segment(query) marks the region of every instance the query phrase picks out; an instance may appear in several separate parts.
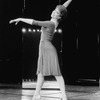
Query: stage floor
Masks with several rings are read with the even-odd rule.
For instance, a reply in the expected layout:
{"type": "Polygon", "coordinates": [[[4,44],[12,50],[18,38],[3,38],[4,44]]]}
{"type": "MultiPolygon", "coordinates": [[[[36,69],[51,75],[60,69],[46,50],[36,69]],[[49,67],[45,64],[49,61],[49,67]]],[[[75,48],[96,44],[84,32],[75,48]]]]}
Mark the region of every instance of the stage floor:
{"type": "MultiPolygon", "coordinates": [[[[32,96],[33,97],[36,85],[36,82],[24,82],[21,89],[19,88],[12,88],[8,86],[8,88],[0,88],[0,100],[32,100],[32,96]]],[[[66,94],[68,98],[68,100],[100,100],[100,89],[99,87],[91,86],[78,86],[66,85],[66,94]]],[[[60,100],[61,92],[56,82],[51,82],[51,81],[49,82],[45,82],[42,88],[41,93],[41,100],[60,100]]]]}

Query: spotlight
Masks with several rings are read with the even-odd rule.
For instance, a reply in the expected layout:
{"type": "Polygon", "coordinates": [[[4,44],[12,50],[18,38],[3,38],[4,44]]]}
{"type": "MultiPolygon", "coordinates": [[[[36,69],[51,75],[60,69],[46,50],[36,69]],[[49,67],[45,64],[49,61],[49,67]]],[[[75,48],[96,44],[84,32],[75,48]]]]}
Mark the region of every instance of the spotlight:
{"type": "Polygon", "coordinates": [[[32,32],[32,31],[29,27],[28,32],[32,32]]]}
{"type": "Polygon", "coordinates": [[[54,31],[57,32],[57,30],[54,31]]]}
{"type": "Polygon", "coordinates": [[[33,28],[33,32],[36,32],[35,28],[34,30],[33,28]]]}
{"type": "Polygon", "coordinates": [[[22,28],[22,32],[25,33],[26,31],[26,29],[24,28],[22,28]]]}
{"type": "Polygon", "coordinates": [[[58,33],[62,33],[62,29],[58,29],[58,33]]]}
{"type": "Polygon", "coordinates": [[[42,30],[39,31],[42,32],[42,30]]]}
{"type": "Polygon", "coordinates": [[[39,28],[38,30],[37,28],[37,32],[40,32],[39,28]]]}

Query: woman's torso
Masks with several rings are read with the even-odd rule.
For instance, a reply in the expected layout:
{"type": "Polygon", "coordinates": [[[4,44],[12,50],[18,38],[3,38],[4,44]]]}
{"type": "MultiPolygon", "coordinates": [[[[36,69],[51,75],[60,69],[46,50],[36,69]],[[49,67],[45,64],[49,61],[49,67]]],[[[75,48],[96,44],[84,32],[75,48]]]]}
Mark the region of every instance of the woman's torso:
{"type": "Polygon", "coordinates": [[[48,27],[42,27],[41,30],[42,30],[41,37],[40,41],[47,41],[51,42],[53,38],[55,27],[51,26],[53,27],[46,28],[48,27]]]}
{"type": "Polygon", "coordinates": [[[40,44],[40,49],[41,47],[42,46],[44,45],[44,47],[50,50],[56,48],[52,45],[52,41],[55,31],[55,25],[52,25],[52,26],[48,28],[46,27],[41,27],[42,33],[41,31],[40,44]]]}

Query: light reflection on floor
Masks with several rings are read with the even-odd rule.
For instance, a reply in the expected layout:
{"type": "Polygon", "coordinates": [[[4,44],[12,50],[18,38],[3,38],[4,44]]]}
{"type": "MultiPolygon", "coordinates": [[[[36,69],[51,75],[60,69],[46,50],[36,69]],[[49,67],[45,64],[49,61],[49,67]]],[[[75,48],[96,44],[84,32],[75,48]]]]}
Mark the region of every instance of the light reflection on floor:
{"type": "MultiPolygon", "coordinates": [[[[32,96],[33,97],[36,85],[36,82],[25,82],[24,84],[23,82],[22,89],[5,88],[1,88],[0,91],[0,100],[32,100],[32,96]]],[[[100,89],[99,87],[81,86],[72,86],[66,85],[66,94],[68,98],[68,100],[100,100],[100,89]]],[[[60,92],[59,87],[56,82],[45,82],[45,83],[42,88],[41,93],[41,100],[60,100],[61,94],[61,90],[60,92]]]]}

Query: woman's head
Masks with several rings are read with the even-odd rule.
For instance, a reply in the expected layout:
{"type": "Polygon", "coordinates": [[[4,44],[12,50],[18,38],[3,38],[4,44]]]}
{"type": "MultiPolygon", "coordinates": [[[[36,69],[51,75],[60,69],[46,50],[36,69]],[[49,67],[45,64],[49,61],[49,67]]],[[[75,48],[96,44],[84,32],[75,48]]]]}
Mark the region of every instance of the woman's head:
{"type": "Polygon", "coordinates": [[[64,17],[65,19],[66,14],[67,16],[67,11],[66,7],[65,7],[62,5],[58,5],[52,13],[51,17],[58,19],[58,21],[61,21],[64,17]]]}

